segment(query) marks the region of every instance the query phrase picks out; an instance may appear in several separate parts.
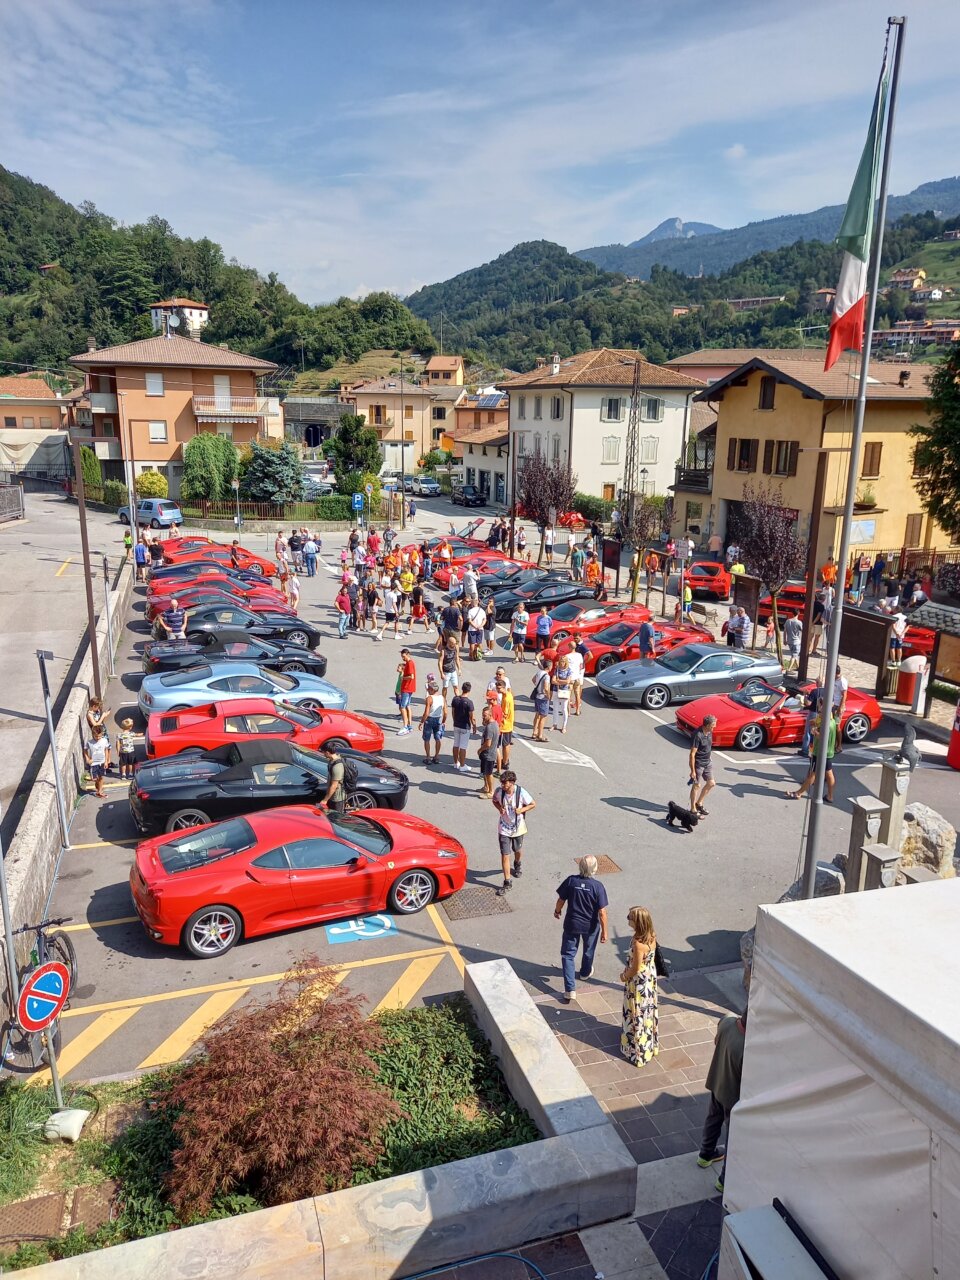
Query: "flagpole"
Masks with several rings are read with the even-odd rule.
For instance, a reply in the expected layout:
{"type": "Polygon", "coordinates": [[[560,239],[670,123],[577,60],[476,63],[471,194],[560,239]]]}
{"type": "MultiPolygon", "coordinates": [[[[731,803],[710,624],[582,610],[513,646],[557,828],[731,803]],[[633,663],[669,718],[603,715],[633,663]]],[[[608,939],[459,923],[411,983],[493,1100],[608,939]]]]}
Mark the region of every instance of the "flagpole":
{"type": "Polygon", "coordinates": [[[882,251],[886,217],[888,183],[903,41],[906,17],[890,17],[888,21],[888,38],[892,28],[896,35],[884,133],[879,189],[877,221],[873,243],[859,382],[851,440],[840,546],[836,558],[838,568],[836,602],[829,626],[829,638],[820,704],[820,730],[824,748],[815,752],[816,767],[803,871],[802,898],[814,897],[826,771],[829,763],[826,751],[829,729],[825,716],[832,715],[835,680],[843,615],[847,561],[849,557],[852,521],[857,488],[858,463],[862,439],[876,306],[880,281],[882,251]]]}

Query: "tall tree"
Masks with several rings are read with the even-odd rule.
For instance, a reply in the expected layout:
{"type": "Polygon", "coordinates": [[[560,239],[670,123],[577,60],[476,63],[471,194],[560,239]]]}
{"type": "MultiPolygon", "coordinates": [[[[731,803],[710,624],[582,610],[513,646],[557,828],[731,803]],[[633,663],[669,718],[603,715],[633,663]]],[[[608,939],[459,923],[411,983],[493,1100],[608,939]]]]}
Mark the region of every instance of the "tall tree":
{"type": "Polygon", "coordinates": [[[181,482],[181,490],[185,499],[189,501],[218,501],[224,496],[222,492],[222,477],[218,437],[211,432],[200,432],[186,444],[183,454],[183,472],[181,482]]]}
{"type": "Polygon", "coordinates": [[[782,664],[783,654],[777,607],[778,596],[787,580],[803,572],[806,559],[806,546],[797,534],[794,514],[784,507],[782,487],[768,484],[755,485],[746,482],[741,510],[743,532],[740,538],[741,553],[747,568],[770,592],[778,660],[782,664]]]}
{"type": "Polygon", "coordinates": [[[303,470],[299,453],[291,444],[284,442],[279,449],[268,449],[256,443],[252,444],[250,458],[241,480],[243,496],[250,501],[272,503],[281,505],[297,500],[302,496],[303,482],[303,470]]]}
{"type": "Polygon", "coordinates": [[[537,564],[541,563],[543,558],[545,534],[552,512],[557,520],[563,512],[573,509],[577,479],[560,460],[549,464],[544,455],[538,451],[525,456],[518,470],[517,483],[517,496],[525,511],[527,518],[534,520],[540,531],[540,544],[537,564]]]}
{"type": "Polygon", "coordinates": [[[330,440],[330,451],[334,459],[336,473],[359,472],[379,472],[383,460],[378,435],[374,428],[365,426],[365,415],[343,415],[336,435],[330,440]]]}
{"type": "Polygon", "coordinates": [[[960,342],[953,346],[934,372],[930,381],[930,396],[927,402],[928,422],[913,425],[912,432],[918,442],[914,451],[915,483],[926,511],[945,529],[954,536],[960,536],[960,342]]]}

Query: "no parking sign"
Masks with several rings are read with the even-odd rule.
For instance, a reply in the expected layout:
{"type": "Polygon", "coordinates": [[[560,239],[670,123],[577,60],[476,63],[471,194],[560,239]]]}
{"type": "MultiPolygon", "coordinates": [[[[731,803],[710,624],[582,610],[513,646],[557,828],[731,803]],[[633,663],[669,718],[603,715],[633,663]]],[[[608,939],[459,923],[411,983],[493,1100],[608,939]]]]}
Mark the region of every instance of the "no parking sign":
{"type": "Polygon", "coordinates": [[[69,995],[70,979],[68,968],[59,961],[51,961],[35,969],[27,978],[20,993],[17,1009],[17,1021],[26,1033],[36,1033],[42,1031],[56,1020],[63,1008],[69,995]]]}

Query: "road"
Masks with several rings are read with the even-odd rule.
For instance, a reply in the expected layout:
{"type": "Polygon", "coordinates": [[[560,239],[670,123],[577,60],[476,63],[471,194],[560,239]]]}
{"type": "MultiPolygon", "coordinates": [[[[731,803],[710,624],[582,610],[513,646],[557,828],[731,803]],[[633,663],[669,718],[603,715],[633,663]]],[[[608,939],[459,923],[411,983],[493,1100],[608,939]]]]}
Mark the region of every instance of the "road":
{"type": "MultiPolygon", "coordinates": [[[[651,907],[661,943],[679,969],[736,963],[740,934],[754,922],[757,903],[775,900],[797,875],[809,806],[785,799],[805,767],[793,752],[717,753],[718,786],[711,799],[711,815],[690,835],[664,825],[666,800],[686,797],[687,748],[664,714],[605,706],[588,686],[583,715],[545,746],[530,742],[529,667],[506,666],[518,694],[518,739],[511,763],[538,804],[530,817],[523,876],[506,900],[494,897],[500,879],[495,810],[478,794],[479,778],[453,772],[447,738],[441,769],[426,769],[418,736],[398,737],[392,695],[400,643],[356,634],[339,641],[331,621],[339,534],[324,547],[325,562],[317,579],[303,581],[302,612],[324,628],[329,678],[348,690],[351,708],[372,715],[387,731],[385,754],[412,778],[409,809],[457,835],[471,855],[468,891],[411,919],[312,928],[240,945],[221,959],[197,961],[182,952],[151,945],[133,916],[127,884],[134,833],[122,784],[112,783],[106,802],[83,799],[73,824],[74,847],[64,855],[52,911],[69,916],[82,971],[80,987],[64,1020],[64,1073],[89,1079],[174,1060],[189,1050],[209,1023],[239,1002],[271,990],[292,959],[308,952],[340,967],[344,982],[367,997],[371,1008],[419,1003],[459,988],[462,963],[504,955],[534,992],[559,994],[559,927],[552,915],[555,888],[586,852],[611,859],[603,878],[610,896],[613,939],[598,959],[595,981],[614,986],[627,942],[626,912],[635,903],[651,907]]],[[[862,748],[846,748],[838,765],[837,803],[824,814],[823,857],[846,848],[850,814],[844,800],[878,790],[881,751],[899,741],[899,729],[887,724],[862,748]]],[[[944,747],[923,740],[924,762],[911,779],[911,794],[960,824],[956,775],[943,765],[944,747]]],[[[135,611],[123,647],[124,673],[112,690],[111,710],[117,720],[131,711],[139,679],[135,647],[145,635],[135,611]]],[[[421,692],[427,672],[437,669],[432,646],[417,638],[413,644],[421,692]]],[[[445,527],[448,510],[441,503],[418,518],[418,527],[445,527]]],[[[476,694],[491,675],[493,663],[467,664],[476,694]]],[[[264,550],[266,539],[250,538],[254,550],[264,550]]]]}

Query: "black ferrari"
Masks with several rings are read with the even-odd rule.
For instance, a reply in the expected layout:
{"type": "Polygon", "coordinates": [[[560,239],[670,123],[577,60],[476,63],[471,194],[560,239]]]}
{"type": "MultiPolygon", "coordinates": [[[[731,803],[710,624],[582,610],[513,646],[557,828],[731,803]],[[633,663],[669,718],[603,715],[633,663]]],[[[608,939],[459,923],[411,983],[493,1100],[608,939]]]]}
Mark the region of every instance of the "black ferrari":
{"type": "Polygon", "coordinates": [[[211,581],[218,580],[218,574],[228,581],[244,586],[252,584],[265,584],[264,576],[252,570],[238,570],[206,560],[204,561],[186,561],[151,569],[150,576],[151,581],[172,581],[188,583],[198,578],[205,577],[211,581]]]}
{"type": "Polygon", "coordinates": [[[244,662],[254,662],[273,670],[309,673],[321,677],[326,676],[327,658],[304,647],[283,641],[275,642],[238,632],[222,631],[201,634],[190,640],[159,640],[146,643],[142,655],[142,666],[145,675],[160,674],[203,665],[214,660],[234,660],[244,662]]]}
{"type": "Polygon", "coordinates": [[[212,603],[188,608],[187,637],[190,642],[212,634],[230,633],[234,639],[244,636],[283,641],[313,650],[320,643],[321,633],[314,626],[293,614],[253,611],[227,601],[220,603],[212,603]]]}
{"type": "Polygon", "coordinates": [[[482,599],[499,591],[507,590],[536,581],[572,581],[572,574],[569,568],[531,565],[512,566],[508,561],[496,568],[478,575],[478,591],[482,599]]]}
{"type": "Polygon", "coordinates": [[[594,599],[593,589],[581,583],[544,579],[526,583],[516,587],[495,592],[492,596],[495,604],[497,621],[508,621],[519,603],[523,603],[529,613],[537,612],[544,604],[549,608],[568,601],[594,599]]]}
{"type": "MultiPolygon", "coordinates": [[[[317,804],[327,791],[330,764],[323,755],[279,739],[233,743],[208,751],[191,750],[138,765],[128,793],[131,814],[140,832],[172,832],[279,805],[317,804]]],[[[347,802],[349,809],[386,808],[401,810],[406,804],[409,784],[406,775],[379,757],[343,750],[347,802]]]]}

